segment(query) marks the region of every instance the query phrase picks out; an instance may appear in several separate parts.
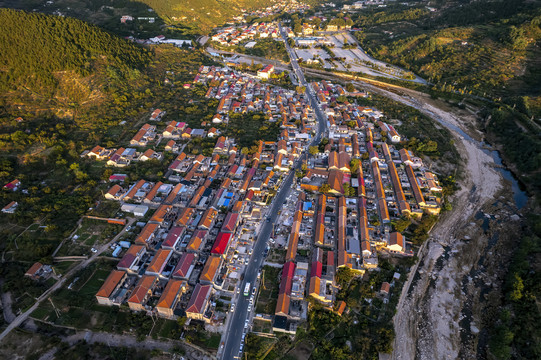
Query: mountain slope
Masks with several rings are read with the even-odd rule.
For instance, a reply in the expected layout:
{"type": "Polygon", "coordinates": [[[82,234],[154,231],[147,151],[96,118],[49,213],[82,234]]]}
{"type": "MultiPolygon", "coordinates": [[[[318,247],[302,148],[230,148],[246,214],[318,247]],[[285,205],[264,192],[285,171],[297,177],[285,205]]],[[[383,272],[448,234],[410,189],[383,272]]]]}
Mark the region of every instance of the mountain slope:
{"type": "Polygon", "coordinates": [[[19,116],[46,112],[61,117],[72,117],[75,111],[110,102],[112,94],[108,89],[128,81],[137,82],[141,77],[141,72],[151,60],[151,53],[147,50],[104,31],[95,26],[72,18],[46,15],[6,9],[0,9],[0,69],[0,115],[0,119],[18,112],[19,116]]]}
{"type": "Polygon", "coordinates": [[[140,0],[144,3],[151,7],[163,18],[172,23],[181,23],[195,26],[204,30],[208,30],[215,26],[220,25],[229,20],[234,16],[242,14],[241,9],[251,9],[257,7],[264,7],[271,6],[276,0],[265,1],[263,0],[140,0]]]}
{"type": "Polygon", "coordinates": [[[539,86],[540,75],[538,66],[539,48],[536,44],[541,37],[541,9],[536,2],[521,0],[496,1],[459,1],[447,2],[429,11],[421,5],[415,9],[400,5],[389,7],[385,9],[374,9],[360,13],[354,18],[356,25],[364,30],[355,34],[373,57],[402,66],[421,75],[444,90],[451,90],[471,92],[477,95],[506,96],[535,94],[541,90],[539,86]]]}
{"type": "Polygon", "coordinates": [[[83,77],[93,74],[98,67],[103,66],[112,67],[121,72],[126,72],[142,66],[148,62],[150,58],[148,52],[122,39],[113,36],[87,23],[74,19],[6,9],[0,9],[0,49],[0,89],[7,90],[23,86],[31,88],[36,91],[42,90],[53,91],[59,84],[59,72],[72,71],[79,76],[83,77]]]}

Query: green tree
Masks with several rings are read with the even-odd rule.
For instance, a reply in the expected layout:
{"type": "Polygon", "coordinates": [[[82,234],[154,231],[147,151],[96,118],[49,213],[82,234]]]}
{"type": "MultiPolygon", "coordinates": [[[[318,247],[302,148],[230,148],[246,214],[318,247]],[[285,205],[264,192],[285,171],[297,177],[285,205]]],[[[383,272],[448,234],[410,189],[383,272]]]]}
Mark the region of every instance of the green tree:
{"type": "Polygon", "coordinates": [[[509,294],[510,300],[515,301],[516,301],[520,300],[523,296],[524,284],[522,279],[516,272],[514,275],[514,280],[511,293],[509,294]]]}
{"type": "Polygon", "coordinates": [[[327,193],[331,190],[331,186],[327,183],[325,183],[321,185],[318,190],[320,190],[318,191],[325,194],[327,193]]]}
{"type": "Polygon", "coordinates": [[[411,219],[410,219],[407,217],[402,217],[392,224],[395,230],[396,231],[401,233],[405,231],[411,224],[411,219]]]}
{"type": "Polygon", "coordinates": [[[359,167],[361,163],[360,159],[356,158],[353,158],[350,162],[350,170],[352,174],[356,174],[358,171],[359,167]]]}

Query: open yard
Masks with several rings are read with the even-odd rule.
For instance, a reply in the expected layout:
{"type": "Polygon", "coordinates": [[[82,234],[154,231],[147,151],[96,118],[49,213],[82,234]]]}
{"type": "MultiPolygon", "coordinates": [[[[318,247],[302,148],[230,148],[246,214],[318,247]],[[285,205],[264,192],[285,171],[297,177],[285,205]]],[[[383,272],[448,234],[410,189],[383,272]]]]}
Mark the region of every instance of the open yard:
{"type": "Polygon", "coordinates": [[[281,248],[277,248],[275,249],[271,249],[267,258],[267,261],[274,263],[283,264],[285,261],[286,249],[281,248]]]}
{"type": "Polygon", "coordinates": [[[256,312],[259,313],[270,314],[274,314],[276,303],[278,297],[279,285],[279,275],[282,268],[276,268],[268,266],[265,266],[262,271],[262,285],[260,286],[259,293],[256,305],[256,312]]]}

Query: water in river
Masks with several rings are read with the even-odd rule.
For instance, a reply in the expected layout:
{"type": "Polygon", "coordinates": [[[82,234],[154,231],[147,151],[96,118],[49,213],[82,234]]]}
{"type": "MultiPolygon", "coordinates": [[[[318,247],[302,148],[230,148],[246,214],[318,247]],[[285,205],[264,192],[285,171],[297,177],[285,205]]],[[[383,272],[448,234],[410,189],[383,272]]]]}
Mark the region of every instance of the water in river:
{"type": "Polygon", "coordinates": [[[499,172],[503,177],[505,179],[511,183],[512,187],[514,202],[518,209],[520,209],[525,206],[528,200],[528,196],[523,186],[514,175],[503,163],[500,153],[495,150],[490,150],[486,148],[486,144],[483,142],[479,142],[472,138],[466,133],[458,127],[443,120],[438,117],[435,117],[438,122],[444,126],[460,134],[465,139],[471,142],[492,158],[496,166],[499,166],[494,169],[499,172]]]}

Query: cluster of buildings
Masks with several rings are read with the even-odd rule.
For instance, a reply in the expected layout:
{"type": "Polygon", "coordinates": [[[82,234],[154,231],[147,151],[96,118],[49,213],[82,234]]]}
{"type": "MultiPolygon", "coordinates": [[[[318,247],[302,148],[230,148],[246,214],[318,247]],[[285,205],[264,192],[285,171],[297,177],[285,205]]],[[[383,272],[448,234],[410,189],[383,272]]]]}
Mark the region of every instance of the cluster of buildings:
{"type": "MultiPolygon", "coordinates": [[[[291,164],[301,153],[311,136],[314,124],[314,115],[304,94],[259,83],[256,78],[224,68],[202,67],[194,80],[202,84],[219,83],[219,86],[210,86],[206,96],[220,99],[219,115],[225,122],[229,111],[263,111],[269,115],[268,121],[280,121],[282,130],[278,141],[257,142],[255,153],[241,154],[237,149],[235,139],[218,136],[211,156],[181,153],[169,164],[164,164],[168,170],[168,183],[140,180],[132,184],[124,184],[122,174],[113,175],[111,180],[116,182],[104,196],[109,199],[119,201],[122,210],[143,218],[138,223],[138,233],[133,243],[121,256],[120,260],[96,295],[97,301],[104,305],[118,305],[126,303],[131,310],[152,313],[167,318],[181,316],[214,324],[222,324],[227,313],[216,305],[218,299],[227,304],[231,301],[252,252],[253,242],[272,197],[271,192],[280,187],[281,171],[288,171],[291,164]]],[[[170,122],[162,133],[163,137],[182,134],[184,123],[170,122]]],[[[157,132],[151,127],[142,130],[157,132]]]]}
{"type": "MultiPolygon", "coordinates": [[[[263,112],[268,122],[280,123],[281,131],[276,141],[258,141],[248,153],[239,153],[235,139],[221,136],[215,128],[211,129],[216,142],[211,156],[178,152],[178,156],[167,166],[167,183],[140,180],[132,184],[122,183],[122,174],[113,175],[115,183],[104,197],[121,202],[122,210],[144,218],[138,223],[140,231],[96,296],[101,305],[117,305],[127,303],[131,310],[153,313],[166,318],[182,317],[222,325],[228,313],[216,303],[229,303],[239,289],[241,277],[252,253],[253,243],[281,177],[305,151],[315,131],[315,117],[305,94],[262,83],[255,77],[224,67],[202,66],[193,81],[209,87],[205,96],[220,101],[211,123],[220,128],[227,124],[230,113],[263,112]]],[[[293,333],[298,322],[307,319],[308,297],[340,313],[346,308],[344,303],[336,303],[336,272],[344,266],[360,274],[378,267],[378,253],[412,256],[411,246],[402,234],[393,230],[391,221],[403,216],[422,217],[424,213],[439,214],[441,189],[434,174],[425,168],[421,159],[398,145],[403,139],[393,125],[382,121],[384,116],[380,111],[343,100],[345,95],[364,95],[349,93],[340,85],[322,81],[310,84],[327,119],[328,141],[297,176],[295,189],[288,199],[273,230],[271,244],[285,249],[285,261],[280,277],[280,285],[273,321],[273,329],[293,333]]],[[[182,139],[187,129],[185,123],[170,121],[161,133],[161,138],[182,139]]],[[[145,124],[137,134],[137,142],[147,137],[149,142],[156,138],[156,126],[145,124]]],[[[110,159],[121,149],[90,151],[110,159]]]]}
{"type": "MultiPolygon", "coordinates": [[[[132,147],[108,148],[104,148],[98,145],[90,150],[86,150],[80,155],[99,160],[106,161],[108,166],[121,167],[125,167],[129,165],[134,161],[163,160],[164,156],[163,152],[158,152],[148,147],[152,145],[157,146],[162,140],[167,141],[164,148],[165,151],[170,151],[174,153],[179,153],[181,149],[181,143],[195,137],[216,137],[221,132],[213,127],[207,130],[203,129],[193,129],[187,126],[185,122],[170,121],[165,126],[164,130],[158,133],[156,125],[144,124],[136,134],[132,138],[129,143],[132,147]]],[[[158,109],[151,114],[151,121],[159,121],[165,112],[158,109]]]]}
{"type": "MultiPolygon", "coordinates": [[[[214,98],[218,100],[217,114],[212,118],[212,124],[228,123],[228,116],[230,112],[236,113],[261,112],[268,117],[268,121],[280,123],[282,130],[277,146],[281,148],[276,154],[271,153],[269,159],[262,156],[262,160],[273,160],[276,170],[286,170],[300,154],[302,149],[310,140],[315,131],[316,121],[307,96],[294,90],[288,90],[260,82],[256,77],[233,70],[226,67],[211,67],[203,66],[195,79],[196,82],[206,85],[219,83],[219,86],[209,86],[206,94],[206,98],[214,98]]],[[[272,65],[261,70],[262,73],[268,73],[273,71],[272,65]]],[[[274,146],[274,141],[272,145],[265,143],[265,149],[274,146]]],[[[259,78],[265,78],[265,75],[259,74],[259,78]]]]}
{"type": "Polygon", "coordinates": [[[406,149],[394,147],[403,139],[393,126],[382,121],[383,115],[380,111],[347,102],[336,102],[337,98],[347,93],[340,85],[323,81],[311,84],[316,93],[320,105],[328,120],[329,141],[315,158],[307,162],[307,169],[297,182],[296,199],[286,205],[275,229],[276,239],[287,249],[280,285],[273,326],[275,330],[295,333],[296,322],[305,320],[308,297],[336,311],[343,312],[344,304],[335,304],[336,290],[335,275],[339,268],[346,267],[360,274],[378,267],[378,252],[401,256],[413,256],[411,246],[402,234],[392,229],[391,221],[406,216],[421,218],[425,213],[438,214],[440,210],[441,189],[434,174],[424,167],[422,160],[406,149]]]}
{"type": "MultiPolygon", "coordinates": [[[[104,148],[98,145],[90,150],[85,151],[80,155],[98,160],[102,160],[107,162],[107,165],[117,167],[126,167],[133,161],[146,161],[154,159],[161,161],[163,158],[163,153],[154,151],[153,149],[147,149],[143,151],[139,151],[135,148],[127,148],[121,147],[117,149],[115,148],[104,148]]],[[[148,138],[141,139],[141,143],[134,142],[134,145],[139,146],[147,146],[148,138]]]]}
{"type": "Polygon", "coordinates": [[[342,10],[345,11],[353,11],[362,9],[368,7],[366,6],[371,6],[376,5],[382,7],[384,7],[385,0],[360,0],[362,1],[357,1],[351,4],[347,4],[343,5],[342,10]]]}
{"type": "MultiPolygon", "coordinates": [[[[4,190],[13,192],[18,191],[21,186],[21,181],[17,179],[15,179],[3,186],[4,190]]],[[[14,214],[19,204],[15,201],[11,201],[11,202],[4,206],[1,210],[1,212],[7,214],[14,214]]],[[[23,190],[24,193],[27,193],[26,190],[23,190]]]]}
{"type": "Polygon", "coordinates": [[[237,16],[233,18],[236,22],[243,22],[246,18],[250,17],[254,17],[258,18],[271,16],[279,14],[283,12],[291,13],[300,12],[310,9],[309,5],[297,0],[272,0],[268,2],[272,4],[264,8],[260,8],[250,11],[242,10],[243,14],[242,16],[237,16]]]}
{"type": "MultiPolygon", "coordinates": [[[[212,35],[211,40],[214,41],[223,46],[235,46],[247,40],[261,38],[280,38],[279,27],[277,22],[266,23],[262,22],[260,23],[255,23],[250,25],[230,26],[219,30],[216,34],[212,35]]],[[[249,43],[248,47],[252,47],[255,43],[249,43]]]]}

